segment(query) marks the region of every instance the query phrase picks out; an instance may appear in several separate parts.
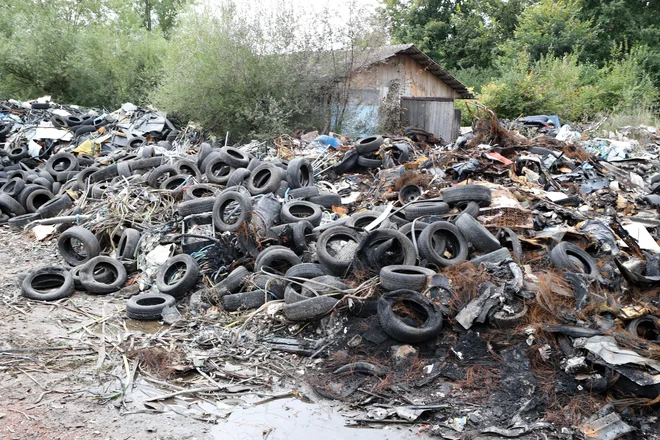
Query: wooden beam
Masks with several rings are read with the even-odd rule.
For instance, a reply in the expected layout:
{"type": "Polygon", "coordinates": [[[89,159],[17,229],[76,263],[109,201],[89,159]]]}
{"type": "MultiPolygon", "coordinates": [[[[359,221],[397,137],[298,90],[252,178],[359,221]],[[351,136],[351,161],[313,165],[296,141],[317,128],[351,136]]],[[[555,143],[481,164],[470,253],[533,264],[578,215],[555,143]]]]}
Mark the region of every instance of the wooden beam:
{"type": "Polygon", "coordinates": [[[453,102],[455,98],[439,97],[401,97],[402,100],[420,101],[441,102],[453,102]]]}

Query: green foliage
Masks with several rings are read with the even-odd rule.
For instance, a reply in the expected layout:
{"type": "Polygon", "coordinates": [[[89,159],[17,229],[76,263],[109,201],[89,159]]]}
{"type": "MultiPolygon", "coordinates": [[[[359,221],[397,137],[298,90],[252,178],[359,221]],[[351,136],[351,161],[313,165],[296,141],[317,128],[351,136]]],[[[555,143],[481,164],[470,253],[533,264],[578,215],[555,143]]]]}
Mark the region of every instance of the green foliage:
{"type": "Polygon", "coordinates": [[[47,2],[36,0],[7,0],[0,11],[0,16],[11,17],[0,29],[0,96],[24,99],[49,94],[57,101],[89,106],[103,106],[115,108],[123,102],[131,100],[137,103],[144,103],[149,89],[153,87],[160,76],[161,62],[165,41],[160,35],[150,33],[140,26],[129,9],[121,7],[121,2],[98,0],[51,0],[47,2]]]}
{"type": "Polygon", "coordinates": [[[572,53],[578,48],[581,60],[587,59],[597,45],[600,31],[594,27],[591,20],[581,20],[580,15],[580,7],[577,0],[542,0],[542,1],[525,9],[522,14],[514,32],[514,36],[503,45],[504,56],[512,57],[524,50],[528,52],[533,60],[538,60],[542,57],[550,54],[560,57],[565,54],[572,53]]]}
{"type": "Polygon", "coordinates": [[[642,67],[643,49],[636,49],[601,68],[589,63],[580,63],[576,53],[558,57],[549,54],[535,62],[530,55],[524,52],[515,59],[511,60],[500,66],[501,77],[484,87],[480,100],[503,117],[514,118],[521,115],[540,114],[557,114],[564,120],[579,121],[613,109],[626,110],[642,107],[649,107],[658,96],[657,91],[642,67]]]}

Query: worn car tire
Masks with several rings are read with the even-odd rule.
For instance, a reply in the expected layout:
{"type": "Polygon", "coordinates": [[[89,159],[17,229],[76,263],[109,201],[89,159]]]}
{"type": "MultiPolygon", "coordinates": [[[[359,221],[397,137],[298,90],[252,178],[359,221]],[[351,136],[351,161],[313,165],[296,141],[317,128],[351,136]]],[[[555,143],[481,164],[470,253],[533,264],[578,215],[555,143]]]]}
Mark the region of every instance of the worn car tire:
{"type": "Polygon", "coordinates": [[[297,188],[293,189],[289,189],[288,196],[290,199],[306,199],[320,195],[318,187],[312,186],[305,186],[297,188]]]}
{"type": "Polygon", "coordinates": [[[236,191],[223,191],[215,200],[212,210],[213,220],[215,225],[215,229],[222,232],[235,232],[245,224],[250,222],[252,218],[252,200],[244,195],[236,191]],[[237,218],[233,219],[228,218],[230,208],[234,209],[241,208],[237,218]]]}
{"type": "Polygon", "coordinates": [[[411,265],[392,265],[383,267],[380,272],[380,282],[383,289],[390,291],[404,289],[408,289],[418,291],[423,291],[426,287],[430,277],[436,274],[434,270],[422,267],[411,265]]]}
{"type": "Polygon", "coordinates": [[[259,257],[255,262],[255,272],[259,271],[264,267],[269,267],[274,269],[278,269],[285,267],[285,269],[279,272],[284,273],[293,266],[301,264],[300,258],[291,250],[287,248],[282,249],[273,247],[268,247],[260,253],[259,257]]]}
{"type": "Polygon", "coordinates": [[[370,136],[359,139],[355,142],[355,147],[358,153],[362,155],[366,153],[377,151],[380,147],[383,144],[384,140],[382,136],[370,136]]]}
{"type": "Polygon", "coordinates": [[[465,260],[468,254],[468,245],[467,241],[456,226],[448,222],[441,221],[431,223],[428,227],[424,228],[420,234],[417,246],[421,257],[432,263],[442,267],[451,266],[456,264],[465,260]],[[442,253],[438,250],[435,241],[440,240],[445,240],[446,245],[442,247],[443,251],[442,253]],[[445,258],[444,251],[447,247],[448,244],[453,255],[449,258],[445,258]],[[433,238],[438,235],[437,239],[433,238]]]}
{"type": "Polygon", "coordinates": [[[201,173],[199,169],[195,163],[190,160],[185,159],[181,159],[176,161],[173,165],[179,175],[188,175],[193,177],[197,183],[201,183],[201,173]]]}
{"type": "Polygon", "coordinates": [[[342,204],[341,196],[337,194],[327,193],[322,193],[318,195],[310,197],[308,200],[309,201],[316,204],[321,206],[327,209],[332,209],[333,206],[341,206],[342,204]]]}
{"type": "Polygon", "coordinates": [[[176,209],[181,217],[186,217],[190,215],[203,213],[212,212],[216,199],[215,197],[204,197],[186,201],[178,204],[176,209]]]}
{"type": "Polygon", "coordinates": [[[39,215],[40,214],[32,213],[25,214],[9,218],[7,224],[12,228],[19,231],[23,230],[26,226],[32,222],[41,218],[39,215]]]}
{"type": "Polygon", "coordinates": [[[283,312],[286,318],[291,321],[304,321],[317,319],[332,311],[339,300],[328,296],[320,296],[299,301],[292,303],[285,304],[283,308],[283,312]]]}
{"type": "Polygon", "coordinates": [[[313,263],[303,263],[293,266],[286,272],[285,276],[287,277],[309,279],[326,275],[331,275],[331,272],[328,268],[321,264],[313,263]]]}
{"type": "Polygon", "coordinates": [[[134,260],[140,240],[141,236],[140,232],[137,230],[132,228],[128,228],[124,230],[117,246],[117,255],[119,259],[124,260],[134,260]]]}
{"type": "MultiPolygon", "coordinates": [[[[373,210],[366,210],[356,213],[352,214],[346,223],[347,228],[348,227],[358,228],[362,229],[366,227],[375,220],[381,216],[382,212],[377,211],[373,210]]],[[[379,229],[389,229],[392,225],[391,221],[386,217],[377,227],[379,229]]]]}
{"type": "Polygon", "coordinates": [[[449,212],[449,204],[442,202],[424,202],[422,203],[416,203],[405,208],[405,215],[406,219],[411,221],[420,217],[431,216],[436,216],[443,215],[449,212]]]}
{"type": "Polygon", "coordinates": [[[445,203],[457,205],[463,203],[467,203],[471,201],[477,202],[481,206],[486,206],[490,205],[492,198],[491,189],[483,185],[475,184],[470,184],[466,185],[462,185],[448,188],[443,191],[442,196],[445,203]]]}
{"type": "Polygon", "coordinates": [[[254,309],[263,306],[268,298],[268,293],[261,290],[246,292],[226,295],[221,298],[221,302],[225,311],[233,311],[254,309]]]}
{"type": "Polygon", "coordinates": [[[477,266],[482,263],[487,263],[498,264],[504,261],[513,259],[509,249],[503,247],[494,251],[485,254],[474,258],[468,261],[474,265],[477,266]]]}
{"type": "Polygon", "coordinates": [[[580,248],[572,243],[568,242],[561,242],[551,250],[550,257],[552,262],[555,266],[569,270],[573,272],[582,272],[591,276],[599,276],[599,270],[594,259],[590,255],[580,248]]]}
{"type": "Polygon", "coordinates": [[[39,207],[37,211],[43,218],[47,218],[54,217],[62,211],[69,208],[73,205],[73,200],[66,194],[64,194],[52,199],[39,207]]]}
{"type": "Polygon", "coordinates": [[[235,168],[225,162],[222,156],[218,155],[210,160],[206,165],[205,174],[208,182],[216,184],[225,185],[229,180],[231,175],[235,170],[235,168]]]}
{"type": "Polygon", "coordinates": [[[228,164],[234,168],[245,168],[249,165],[250,161],[250,156],[246,153],[237,148],[231,147],[224,147],[219,150],[219,154],[223,161],[228,164]]]}
{"type": "Polygon", "coordinates": [[[297,158],[290,161],[286,171],[287,180],[291,189],[312,186],[314,185],[314,175],[313,168],[309,160],[302,158],[297,158]]]}
{"type": "Polygon", "coordinates": [[[162,183],[170,177],[177,175],[177,170],[173,166],[169,165],[162,165],[152,170],[147,179],[147,183],[150,187],[155,188],[159,188],[162,183]]]}
{"type": "Polygon", "coordinates": [[[74,290],[74,286],[73,279],[69,271],[60,267],[42,267],[31,272],[24,278],[21,284],[21,293],[25,298],[41,301],[54,301],[71,296],[74,290]]]}
{"type": "Polygon", "coordinates": [[[156,279],[156,286],[159,292],[170,295],[177,299],[181,298],[194,287],[197,282],[199,275],[199,269],[197,261],[188,254],[180,254],[168,259],[165,263],[159,270],[156,279]],[[178,280],[171,282],[172,277],[179,271],[183,271],[183,275],[178,280]]]}
{"type": "Polygon", "coordinates": [[[314,226],[310,222],[306,220],[302,220],[292,224],[292,231],[293,249],[296,254],[301,255],[304,251],[308,249],[307,236],[308,235],[313,233],[314,226]]]}
{"type": "Polygon", "coordinates": [[[69,264],[73,266],[78,266],[87,262],[100,254],[100,245],[98,240],[92,232],[80,226],[73,226],[62,233],[59,238],[57,244],[58,250],[63,259],[69,264]],[[84,254],[78,253],[73,246],[72,240],[75,240],[83,246],[84,250],[84,254]]]}
{"type": "Polygon", "coordinates": [[[357,165],[358,155],[359,157],[357,150],[353,149],[346,152],[341,162],[335,165],[332,169],[336,174],[342,174],[347,172],[353,169],[357,165]]]}
{"type": "Polygon", "coordinates": [[[21,178],[15,177],[7,181],[0,189],[2,193],[6,194],[15,199],[17,199],[21,192],[22,192],[26,185],[25,181],[21,178]]]}
{"type": "Polygon", "coordinates": [[[357,165],[367,168],[371,168],[373,169],[381,167],[383,163],[382,159],[375,159],[360,155],[357,159],[357,165]]]}
{"type": "Polygon", "coordinates": [[[283,171],[278,167],[271,163],[263,163],[253,170],[247,182],[247,187],[251,194],[255,195],[271,193],[275,193],[278,189],[282,180],[283,171]]]}
{"type": "Polygon", "coordinates": [[[466,214],[461,214],[456,219],[454,223],[462,234],[477,251],[485,253],[490,253],[502,247],[498,239],[485,228],[480,222],[470,215],[466,214]]]}
{"type": "Polygon", "coordinates": [[[175,298],[169,295],[150,293],[144,293],[131,297],[126,304],[126,315],[131,319],[145,321],[156,321],[162,319],[162,313],[165,308],[174,306],[176,301],[175,298]]]}
{"type": "Polygon", "coordinates": [[[521,243],[516,233],[509,228],[503,227],[498,232],[496,236],[500,242],[501,245],[510,249],[512,253],[513,260],[520,264],[522,263],[522,256],[523,256],[521,243]]]}
{"type": "Polygon", "coordinates": [[[434,338],[441,332],[443,323],[442,314],[439,308],[430,300],[418,292],[411,290],[402,289],[383,294],[378,300],[377,307],[379,321],[385,333],[392,338],[398,341],[408,343],[416,343],[425,341],[434,338]],[[425,321],[418,327],[409,324],[403,320],[394,312],[393,307],[400,302],[410,303],[415,308],[423,312],[427,317],[425,321]]]}
{"type": "Polygon", "coordinates": [[[251,173],[247,168],[236,168],[231,174],[227,183],[227,187],[242,185],[246,182],[246,180],[250,177],[251,173]]]}
{"type": "Polygon", "coordinates": [[[367,234],[360,244],[356,253],[356,259],[362,264],[363,268],[373,274],[379,273],[384,266],[395,265],[414,265],[416,261],[416,252],[413,243],[404,235],[398,231],[391,229],[377,229],[367,234]],[[396,241],[398,247],[392,252],[391,247],[396,241]]]}
{"type": "Polygon", "coordinates": [[[317,241],[316,251],[319,262],[328,268],[333,274],[341,276],[345,274],[354,262],[357,250],[363,238],[358,232],[353,229],[343,226],[336,226],[328,229],[321,233],[317,241]],[[328,244],[333,240],[350,241],[356,244],[347,251],[343,251],[342,255],[338,256],[333,252],[328,251],[328,244]]]}
{"type": "Polygon", "coordinates": [[[118,260],[105,256],[97,256],[86,262],[80,271],[80,281],[85,291],[94,294],[107,294],[117,291],[123,287],[127,279],[127,273],[125,268],[118,260]],[[103,269],[111,272],[113,276],[110,281],[105,282],[105,280],[101,281],[94,275],[97,269],[103,269]]]}
{"type": "Polygon", "coordinates": [[[226,278],[215,286],[221,289],[225,289],[231,293],[236,293],[244,284],[246,277],[250,276],[250,272],[243,266],[239,266],[230,273],[226,278]]]}
{"type": "Polygon", "coordinates": [[[307,201],[294,200],[286,203],[283,206],[280,215],[281,222],[286,224],[295,223],[305,220],[310,222],[314,226],[320,225],[323,213],[319,206],[311,202],[307,201]]]}
{"type": "Polygon", "coordinates": [[[646,315],[637,318],[630,321],[626,327],[626,330],[634,336],[643,339],[655,341],[660,341],[660,318],[650,315],[646,315]]]}
{"type": "Polygon", "coordinates": [[[33,191],[27,196],[25,203],[25,207],[28,213],[36,213],[43,205],[47,203],[55,197],[51,192],[44,188],[40,188],[33,191]]]}
{"type": "Polygon", "coordinates": [[[26,213],[22,205],[13,198],[7,194],[1,193],[0,196],[0,211],[11,217],[12,216],[22,215],[26,213]]]}

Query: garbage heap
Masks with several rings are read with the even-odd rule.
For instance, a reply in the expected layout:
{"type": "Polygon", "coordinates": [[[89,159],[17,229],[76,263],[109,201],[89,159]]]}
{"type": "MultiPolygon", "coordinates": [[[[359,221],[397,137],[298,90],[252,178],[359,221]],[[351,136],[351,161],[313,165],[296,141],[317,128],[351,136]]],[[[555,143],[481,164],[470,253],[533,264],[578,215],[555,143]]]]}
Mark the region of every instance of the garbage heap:
{"type": "Polygon", "coordinates": [[[401,136],[370,136],[351,142],[348,138],[310,133],[232,147],[206,137],[201,128],[190,125],[180,130],[158,113],[129,104],[110,114],[40,102],[0,101],[0,199],[1,221],[18,232],[30,231],[39,239],[55,235],[63,266],[37,268],[19,280],[24,298],[52,302],[81,292],[127,296],[126,315],[129,319],[174,321],[202,316],[262,316],[275,325],[257,332],[270,349],[327,359],[308,379],[319,396],[365,404],[365,388],[369,404],[382,401],[368,413],[368,422],[431,420],[426,428],[437,434],[468,430],[516,437],[533,431],[571,425],[590,438],[615,438],[631,432],[659,432],[657,417],[642,417],[658,409],[660,385],[660,246],[658,242],[660,187],[657,132],[652,127],[627,127],[602,139],[564,126],[557,134],[526,137],[503,127],[493,115],[476,121],[471,130],[452,144],[410,127],[401,136]],[[437,415],[444,395],[470,401],[480,398],[482,408],[437,415]],[[321,347],[307,343],[337,322],[340,330],[321,347]],[[290,338],[273,338],[277,332],[290,338]]]}

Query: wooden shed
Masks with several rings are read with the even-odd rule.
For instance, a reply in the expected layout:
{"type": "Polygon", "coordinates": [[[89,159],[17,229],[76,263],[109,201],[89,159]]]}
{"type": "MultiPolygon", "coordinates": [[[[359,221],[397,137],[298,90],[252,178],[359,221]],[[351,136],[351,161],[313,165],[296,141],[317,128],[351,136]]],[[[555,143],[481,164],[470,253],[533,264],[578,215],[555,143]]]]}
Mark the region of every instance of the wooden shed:
{"type": "Polygon", "coordinates": [[[348,88],[347,103],[347,113],[351,115],[341,124],[349,131],[359,134],[373,132],[384,125],[384,119],[391,118],[394,113],[401,118],[402,125],[412,125],[433,133],[447,141],[455,139],[460,125],[460,117],[455,114],[454,99],[468,99],[473,97],[465,86],[429,57],[412,44],[379,47],[366,53],[346,83],[348,88]]]}

